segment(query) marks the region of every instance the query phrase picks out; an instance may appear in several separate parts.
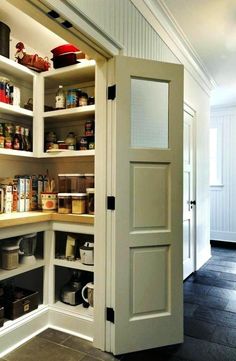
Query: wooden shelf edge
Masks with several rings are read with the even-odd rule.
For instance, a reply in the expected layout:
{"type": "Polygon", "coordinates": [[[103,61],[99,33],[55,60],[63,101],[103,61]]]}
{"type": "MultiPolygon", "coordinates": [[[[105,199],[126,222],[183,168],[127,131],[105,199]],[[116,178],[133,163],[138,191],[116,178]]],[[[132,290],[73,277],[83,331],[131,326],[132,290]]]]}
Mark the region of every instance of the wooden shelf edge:
{"type": "Polygon", "coordinates": [[[45,222],[49,221],[70,222],[84,224],[94,224],[94,216],[85,214],[86,215],[64,214],[55,213],[49,212],[45,212],[34,211],[28,212],[5,214],[0,214],[0,229],[3,228],[21,225],[25,225],[35,223],[45,222]]]}

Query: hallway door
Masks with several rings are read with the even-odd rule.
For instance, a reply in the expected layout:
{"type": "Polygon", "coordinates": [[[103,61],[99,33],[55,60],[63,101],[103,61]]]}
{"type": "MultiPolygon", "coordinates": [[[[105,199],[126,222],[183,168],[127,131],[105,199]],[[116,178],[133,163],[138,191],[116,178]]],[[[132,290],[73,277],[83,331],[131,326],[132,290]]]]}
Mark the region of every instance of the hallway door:
{"type": "Polygon", "coordinates": [[[190,275],[191,273],[195,271],[195,254],[196,250],[195,237],[195,210],[196,206],[195,189],[194,164],[194,116],[186,110],[184,112],[184,193],[183,197],[184,201],[183,208],[183,257],[184,279],[190,275]]]}
{"type": "Polygon", "coordinates": [[[110,279],[111,291],[111,305],[114,311],[114,320],[111,331],[111,351],[116,354],[124,353],[183,342],[183,245],[182,241],[183,213],[183,65],[172,64],[121,56],[111,60],[110,64],[114,70],[113,80],[116,85],[115,100],[110,100],[111,128],[109,141],[112,150],[111,169],[112,194],[115,198],[112,212],[111,233],[108,237],[108,244],[112,243],[110,279]]]}

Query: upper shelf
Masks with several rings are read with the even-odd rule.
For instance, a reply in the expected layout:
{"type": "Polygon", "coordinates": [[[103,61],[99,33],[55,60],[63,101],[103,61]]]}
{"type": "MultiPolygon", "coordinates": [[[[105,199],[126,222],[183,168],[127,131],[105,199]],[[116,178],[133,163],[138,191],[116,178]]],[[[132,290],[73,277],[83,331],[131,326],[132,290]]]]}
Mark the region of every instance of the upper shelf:
{"type": "Polygon", "coordinates": [[[95,114],[95,105],[87,105],[89,106],[78,107],[66,109],[49,111],[45,112],[43,116],[48,119],[51,120],[56,118],[58,120],[72,119],[75,117],[78,119],[85,119],[89,118],[95,114]]]}
{"type": "Polygon", "coordinates": [[[22,83],[27,83],[31,85],[32,86],[33,77],[37,74],[28,68],[16,62],[1,55],[0,56],[0,71],[4,76],[9,77],[10,81],[13,77],[15,81],[16,80],[20,81],[22,83]]]}
{"type": "Polygon", "coordinates": [[[7,103],[0,102],[0,113],[9,114],[7,115],[12,115],[15,117],[23,117],[21,116],[33,117],[33,112],[30,110],[23,108],[14,106],[10,104],[5,104],[7,103]]]}
{"type": "Polygon", "coordinates": [[[45,87],[48,89],[58,87],[61,83],[65,86],[73,84],[94,81],[95,79],[95,64],[96,64],[94,60],[82,60],[81,63],[64,67],[57,69],[53,69],[42,73],[45,80],[45,87]]]}

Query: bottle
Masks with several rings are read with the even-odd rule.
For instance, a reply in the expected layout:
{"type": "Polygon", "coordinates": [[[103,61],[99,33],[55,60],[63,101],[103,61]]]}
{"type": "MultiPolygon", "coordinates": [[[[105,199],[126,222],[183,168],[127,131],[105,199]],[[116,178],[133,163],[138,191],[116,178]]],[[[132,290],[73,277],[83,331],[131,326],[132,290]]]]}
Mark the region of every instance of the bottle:
{"type": "Polygon", "coordinates": [[[25,146],[25,150],[28,151],[32,151],[32,142],[29,130],[29,128],[25,128],[24,130],[25,146]]]}
{"type": "Polygon", "coordinates": [[[26,150],[26,149],[27,145],[26,147],[25,133],[25,129],[24,127],[20,127],[21,144],[21,146],[20,150],[26,150]]]}
{"type": "Polygon", "coordinates": [[[58,109],[64,109],[65,107],[66,102],[66,98],[62,84],[61,86],[60,84],[56,93],[55,104],[55,108],[58,109]]]}
{"type": "Polygon", "coordinates": [[[13,137],[13,149],[17,150],[21,150],[22,148],[22,143],[20,131],[20,127],[21,126],[17,125],[15,127],[15,133],[13,137]]]}
{"type": "Polygon", "coordinates": [[[0,123],[0,148],[4,148],[5,140],[4,134],[3,131],[3,124],[0,123]]]}

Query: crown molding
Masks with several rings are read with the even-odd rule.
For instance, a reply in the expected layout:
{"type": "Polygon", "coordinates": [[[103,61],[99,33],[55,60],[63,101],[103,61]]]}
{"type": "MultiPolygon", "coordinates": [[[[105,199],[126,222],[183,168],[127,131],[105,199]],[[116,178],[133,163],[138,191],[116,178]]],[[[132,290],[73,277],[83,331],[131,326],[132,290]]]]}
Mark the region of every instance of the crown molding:
{"type": "Polygon", "coordinates": [[[205,66],[181,29],[162,0],[130,0],[133,4],[158,34],[163,41],[172,52],[178,60],[193,77],[207,94],[210,95],[211,90],[216,87],[216,83],[209,73],[205,66]]]}

